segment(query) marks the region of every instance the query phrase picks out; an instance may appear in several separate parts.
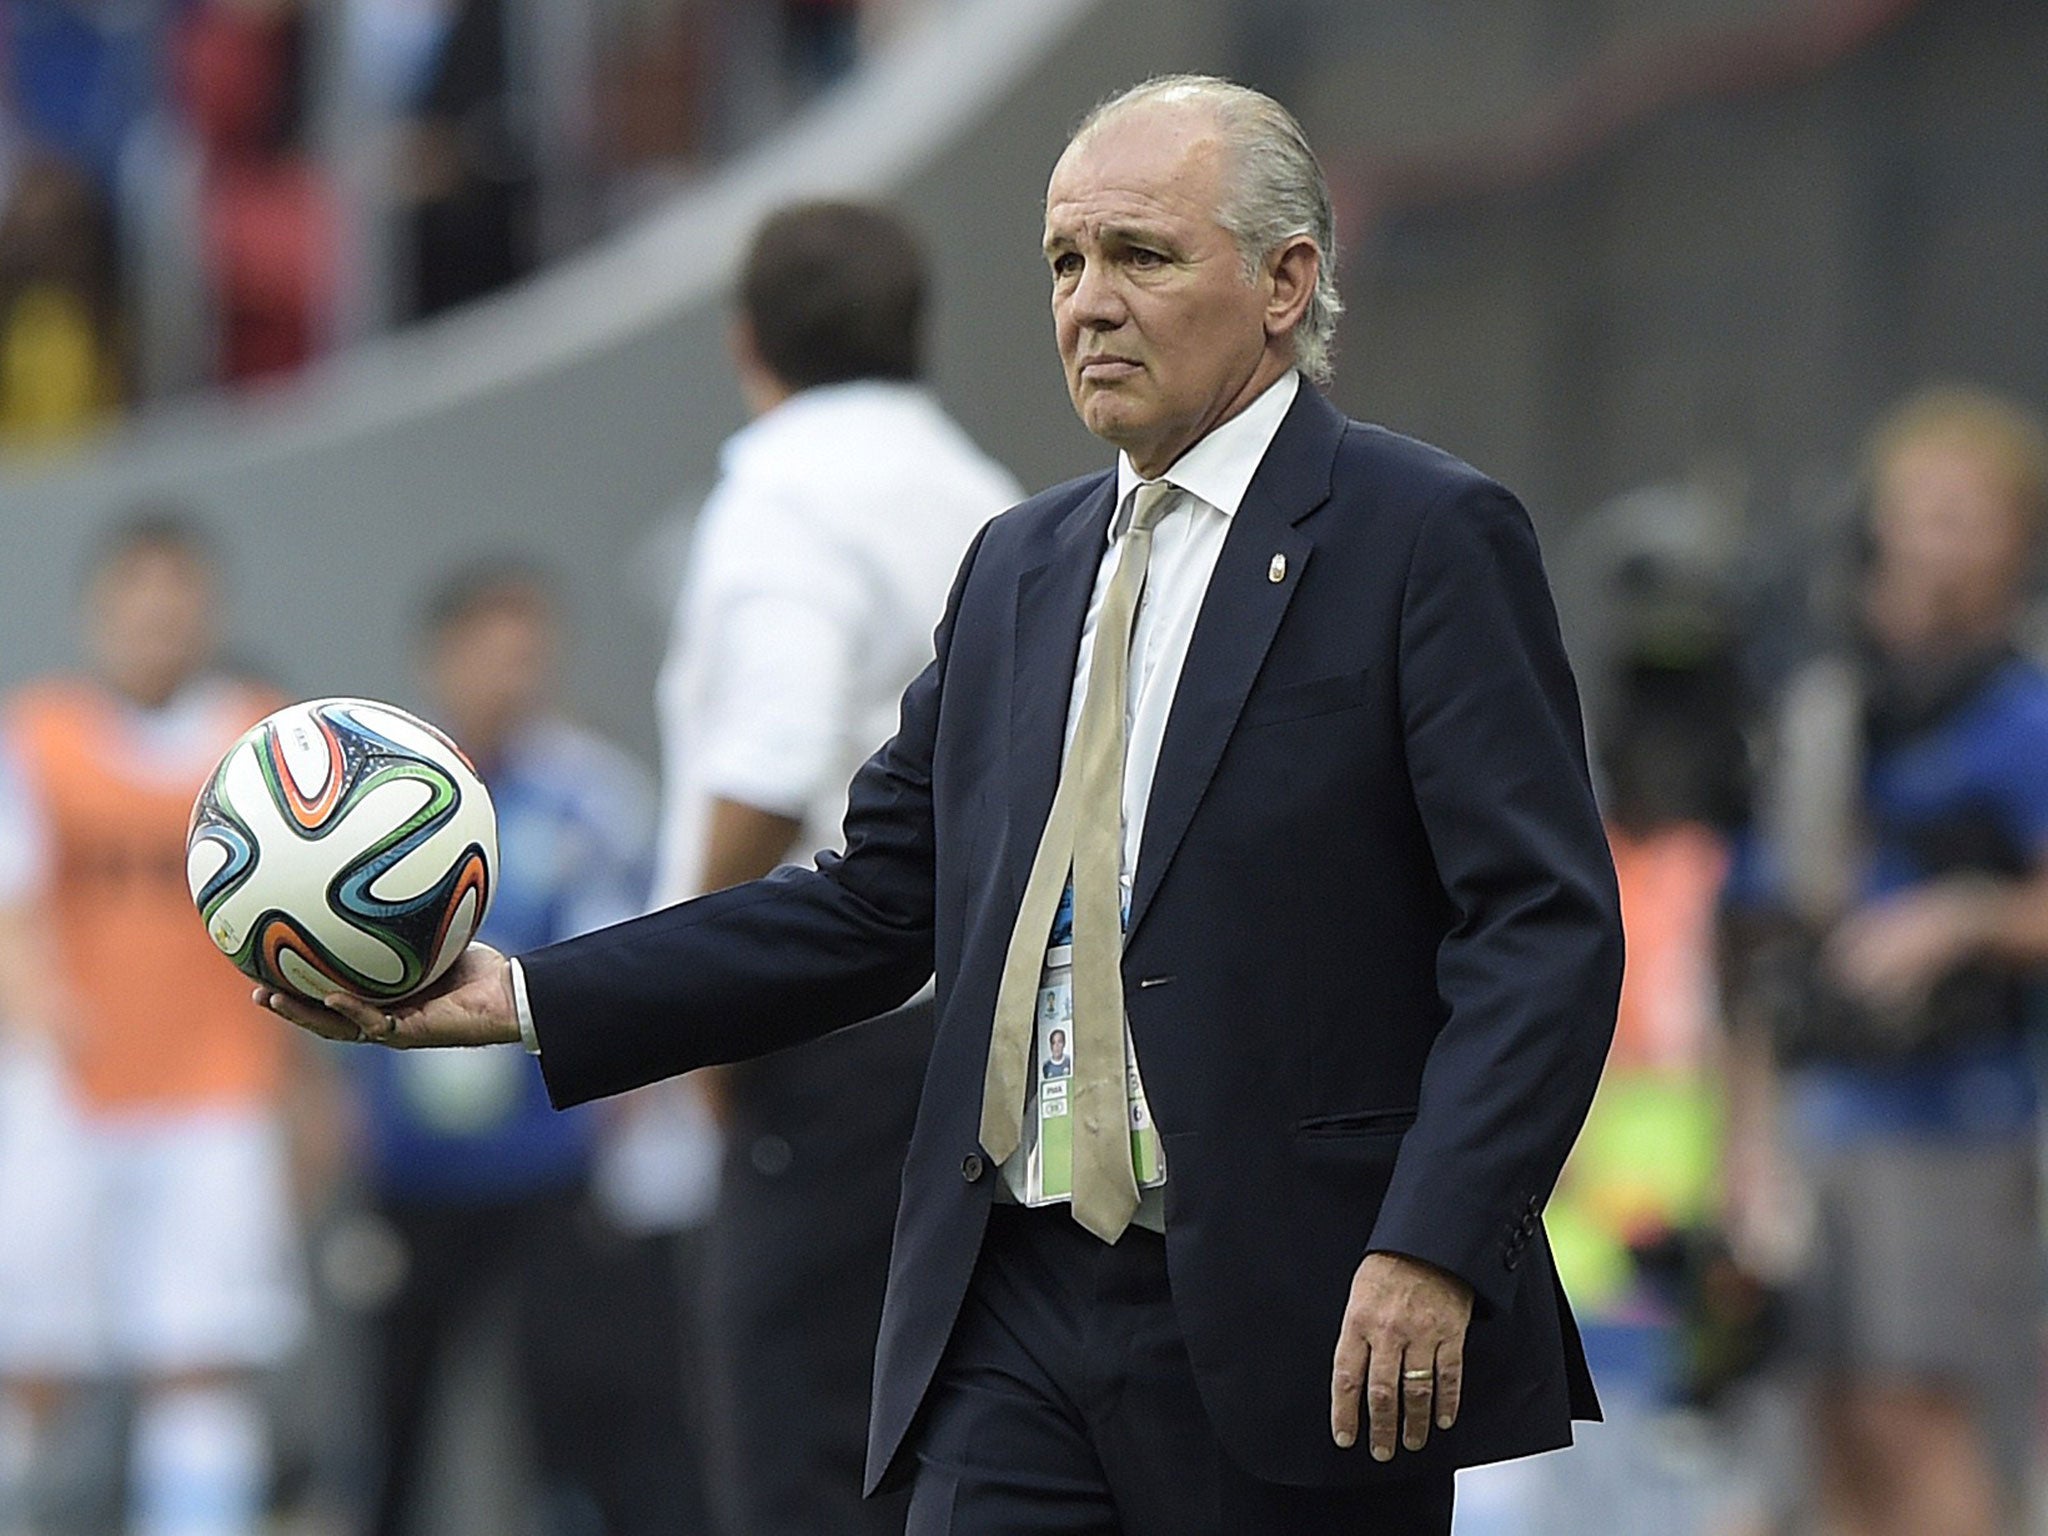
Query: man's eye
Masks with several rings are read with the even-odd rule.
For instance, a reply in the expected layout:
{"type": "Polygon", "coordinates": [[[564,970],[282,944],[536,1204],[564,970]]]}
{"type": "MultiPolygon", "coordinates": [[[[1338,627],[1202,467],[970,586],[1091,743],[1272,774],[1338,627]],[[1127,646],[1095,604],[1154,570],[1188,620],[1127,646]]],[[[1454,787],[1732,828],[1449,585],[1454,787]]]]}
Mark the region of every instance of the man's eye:
{"type": "Polygon", "coordinates": [[[1143,267],[1157,266],[1165,263],[1166,259],[1163,253],[1147,248],[1133,247],[1130,252],[1128,259],[1132,265],[1143,267]]]}
{"type": "Polygon", "coordinates": [[[1051,270],[1056,277],[1071,276],[1080,270],[1081,260],[1078,254],[1069,252],[1055,256],[1051,262],[1051,270]]]}

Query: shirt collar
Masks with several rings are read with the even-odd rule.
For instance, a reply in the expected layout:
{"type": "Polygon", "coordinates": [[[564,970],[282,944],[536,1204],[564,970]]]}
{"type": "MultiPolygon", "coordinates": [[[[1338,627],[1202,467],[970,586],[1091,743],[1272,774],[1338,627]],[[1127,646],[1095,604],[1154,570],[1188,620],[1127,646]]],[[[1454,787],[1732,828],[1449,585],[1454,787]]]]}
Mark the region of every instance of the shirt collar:
{"type": "Polygon", "coordinates": [[[854,435],[880,430],[872,418],[876,413],[916,410],[929,398],[922,384],[912,380],[863,379],[808,387],[793,394],[743,426],[725,440],[721,450],[721,467],[728,472],[749,461],[774,461],[790,453],[789,442],[801,438],[810,447],[821,428],[854,435]]]}
{"type": "MultiPolygon", "coordinates": [[[[1298,370],[1289,369],[1246,407],[1195,443],[1159,477],[1230,517],[1234,515],[1301,386],[1298,370]]],[[[1124,509],[1134,489],[1144,482],[1125,452],[1119,452],[1117,470],[1118,506],[1124,509]]],[[[1112,541],[1119,534],[1123,518],[1121,510],[1108,533],[1112,541]]]]}

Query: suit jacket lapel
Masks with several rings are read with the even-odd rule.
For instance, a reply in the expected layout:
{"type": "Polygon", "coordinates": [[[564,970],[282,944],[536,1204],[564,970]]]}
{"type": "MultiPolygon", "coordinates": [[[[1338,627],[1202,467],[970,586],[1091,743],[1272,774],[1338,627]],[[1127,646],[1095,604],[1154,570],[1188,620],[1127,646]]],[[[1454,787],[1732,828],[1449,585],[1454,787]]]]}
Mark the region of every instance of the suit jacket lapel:
{"type": "Polygon", "coordinates": [[[1295,525],[1329,498],[1335,453],[1346,419],[1304,382],[1233,518],[1203,601],[1176,690],[1147,807],[1127,932],[1134,935],[1171,863],[1213,775],[1259,669],[1309,563],[1314,542],[1295,525]],[[1275,556],[1284,558],[1284,575],[1273,581],[1275,556]]]}
{"type": "Polygon", "coordinates": [[[1051,557],[1019,575],[1011,704],[1013,768],[1010,777],[1008,872],[1013,893],[1021,897],[1057,785],[1080,638],[1116,499],[1116,476],[1112,473],[1056,526],[1051,557]]]}

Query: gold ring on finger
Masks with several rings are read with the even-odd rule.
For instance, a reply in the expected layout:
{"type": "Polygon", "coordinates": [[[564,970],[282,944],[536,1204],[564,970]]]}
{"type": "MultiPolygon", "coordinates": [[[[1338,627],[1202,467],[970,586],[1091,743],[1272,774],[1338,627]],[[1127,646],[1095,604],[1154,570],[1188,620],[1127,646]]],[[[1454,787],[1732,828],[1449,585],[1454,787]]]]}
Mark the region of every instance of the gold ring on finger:
{"type": "Polygon", "coordinates": [[[1401,1371],[1402,1379],[1408,1381],[1417,1381],[1433,1379],[1435,1373],[1433,1368],[1412,1368],[1401,1371]]]}

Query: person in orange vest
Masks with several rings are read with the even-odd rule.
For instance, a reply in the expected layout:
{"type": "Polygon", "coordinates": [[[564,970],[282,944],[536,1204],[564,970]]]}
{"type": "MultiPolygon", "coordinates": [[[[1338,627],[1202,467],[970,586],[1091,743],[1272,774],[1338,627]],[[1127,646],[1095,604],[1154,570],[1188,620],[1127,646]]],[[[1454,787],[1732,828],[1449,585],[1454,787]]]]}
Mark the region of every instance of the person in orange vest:
{"type": "Polygon", "coordinates": [[[117,527],[98,549],[84,595],[90,671],[36,682],[12,695],[0,720],[0,1017],[8,1042],[8,1090],[0,1109],[0,1377],[8,1402],[0,1468],[15,1467],[17,1492],[40,1462],[34,1439],[71,1388],[109,1376],[132,1385],[136,1404],[129,1445],[129,1529],[138,1536],[239,1536],[260,1526],[270,1470],[258,1373],[282,1360],[302,1331],[304,1315],[281,1105],[290,1046],[245,1007],[246,983],[211,946],[186,891],[185,836],[193,795],[222,752],[278,701],[215,670],[221,593],[208,541],[183,514],[149,509],[117,527]]]}

